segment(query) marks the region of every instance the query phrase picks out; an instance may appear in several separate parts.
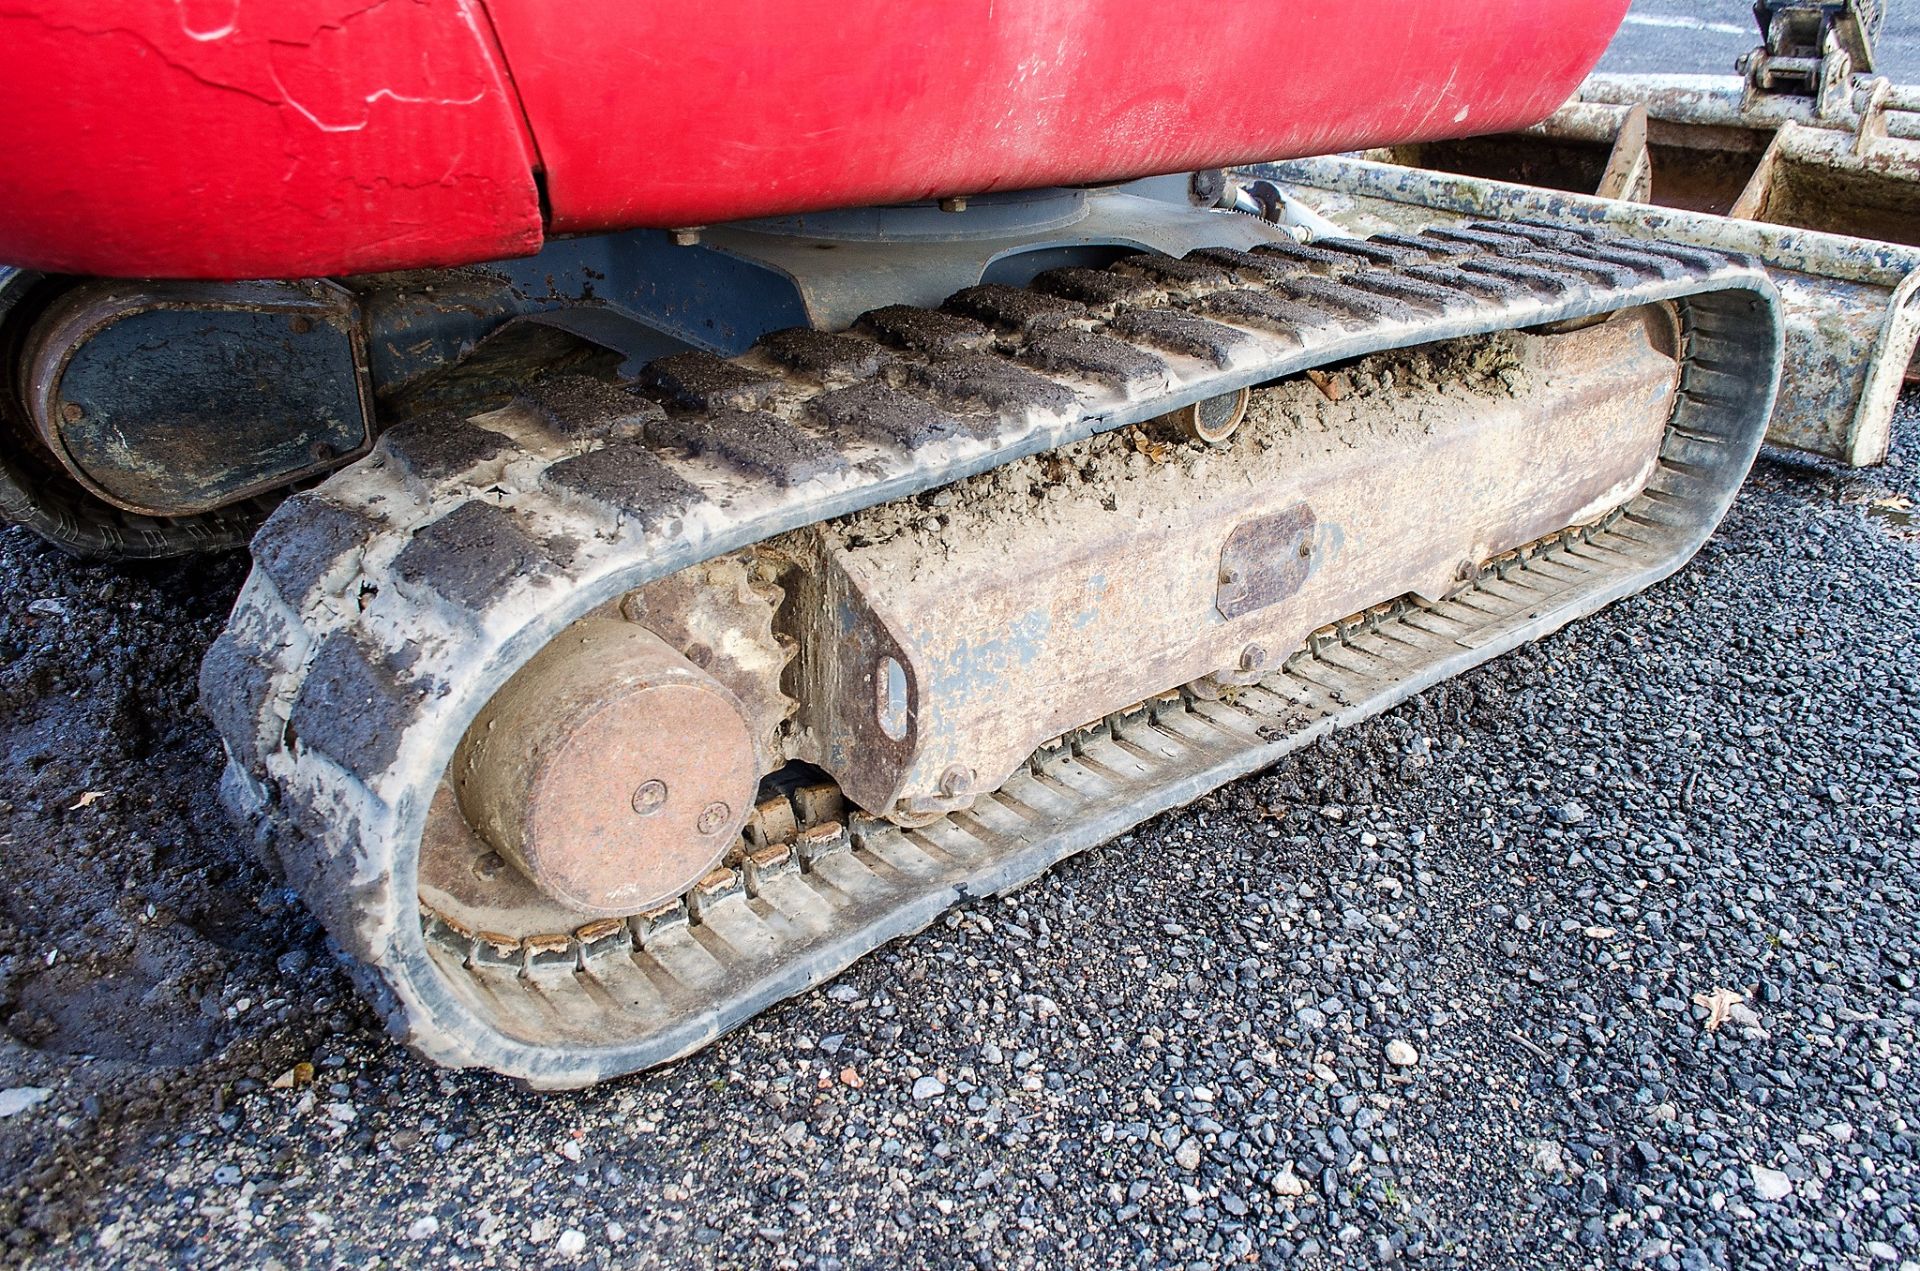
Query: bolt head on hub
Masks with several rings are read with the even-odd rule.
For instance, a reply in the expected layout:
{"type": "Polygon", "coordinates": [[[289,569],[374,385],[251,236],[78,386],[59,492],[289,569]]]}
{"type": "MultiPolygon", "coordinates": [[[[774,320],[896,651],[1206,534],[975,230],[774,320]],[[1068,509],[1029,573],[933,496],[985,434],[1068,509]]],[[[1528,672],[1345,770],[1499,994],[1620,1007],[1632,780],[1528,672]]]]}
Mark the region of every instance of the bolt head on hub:
{"type": "Polygon", "coordinates": [[[667,801],[668,791],[664,782],[656,779],[651,779],[641,783],[635,790],[630,802],[635,813],[642,816],[648,816],[659,812],[667,801]]]}
{"type": "Polygon", "coordinates": [[[717,834],[725,828],[732,815],[728,804],[717,801],[709,804],[703,809],[696,823],[696,829],[703,835],[717,834]]]}

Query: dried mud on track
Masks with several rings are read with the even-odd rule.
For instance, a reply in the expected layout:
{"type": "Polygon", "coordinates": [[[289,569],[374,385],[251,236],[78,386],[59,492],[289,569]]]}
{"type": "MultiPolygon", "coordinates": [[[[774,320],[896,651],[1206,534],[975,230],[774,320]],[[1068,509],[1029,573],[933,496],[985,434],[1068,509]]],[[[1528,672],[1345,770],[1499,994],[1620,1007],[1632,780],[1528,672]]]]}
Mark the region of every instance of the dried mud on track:
{"type": "Polygon", "coordinates": [[[981,901],[671,1069],[570,1096],[528,1095],[489,1075],[432,1070],[378,1036],[304,913],[260,870],[216,803],[217,743],[193,703],[195,670],[245,571],[235,557],[132,570],[78,566],[11,530],[0,540],[0,1112],[0,1193],[9,1256],[52,1264],[367,1265],[370,1261],[621,1264],[1025,1265],[1416,1259],[1439,1265],[1886,1265],[1920,1257],[1914,1194],[1920,894],[1920,546],[1908,510],[1920,497],[1920,399],[1907,397],[1889,469],[1855,474],[1765,457],[1723,530],[1682,576],[1074,861],[1007,901],[981,901]],[[272,1087],[299,1062],[316,1066],[313,1085],[272,1087]]]}

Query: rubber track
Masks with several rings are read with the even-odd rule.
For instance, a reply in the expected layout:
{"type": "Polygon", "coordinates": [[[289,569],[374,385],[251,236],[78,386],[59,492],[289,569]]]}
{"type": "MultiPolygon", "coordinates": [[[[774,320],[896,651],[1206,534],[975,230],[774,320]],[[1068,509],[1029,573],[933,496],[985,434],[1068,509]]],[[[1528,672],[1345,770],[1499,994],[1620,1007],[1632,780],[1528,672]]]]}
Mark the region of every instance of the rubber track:
{"type": "Polygon", "coordinates": [[[255,537],[255,569],[202,670],[202,698],[229,748],[225,793],[319,916],[393,1033],[439,1062],[492,1067],[540,1086],[575,1086],[684,1055],[780,998],[826,979],[881,942],[925,925],[961,896],[1000,890],[1308,740],[1664,576],[1689,557],[1724,512],[1758,447],[1776,386],[1779,330],[1770,283],[1751,261],[1589,232],[1504,222],[1357,242],[1208,251],[1043,274],[1031,288],[970,287],[938,310],[879,309],[846,333],[778,332],[740,360],[683,353],[647,368],[647,399],[595,381],[558,380],[531,401],[476,420],[420,420],[387,433],[372,455],[283,505],[255,537]],[[581,614],[651,579],[805,524],[895,499],[1224,392],[1383,349],[1568,320],[1662,299],[1678,304],[1686,346],[1678,404],[1658,476],[1612,529],[1510,557],[1447,612],[1388,606],[1315,640],[1317,652],[1229,706],[1173,696],[1081,739],[1079,755],[1038,757],[1032,774],[926,831],[866,825],[845,850],[767,860],[719,877],[666,913],[503,965],[422,931],[413,859],[429,796],[469,719],[525,659],[581,614]]]}

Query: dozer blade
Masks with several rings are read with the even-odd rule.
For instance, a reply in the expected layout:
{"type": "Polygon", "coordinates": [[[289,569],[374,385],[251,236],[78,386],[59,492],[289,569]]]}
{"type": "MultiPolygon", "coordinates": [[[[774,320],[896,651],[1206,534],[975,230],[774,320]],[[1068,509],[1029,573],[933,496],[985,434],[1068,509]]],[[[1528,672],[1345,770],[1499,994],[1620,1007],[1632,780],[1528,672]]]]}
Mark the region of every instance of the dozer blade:
{"type": "Polygon", "coordinates": [[[1757,92],[1737,76],[1595,74],[1552,117],[1525,131],[1367,151],[1362,157],[1411,166],[1910,246],[1920,246],[1920,87],[1894,85],[1882,78],[1854,77],[1843,95],[1825,111],[1813,97],[1757,92]]]}
{"type": "Polygon", "coordinates": [[[254,541],[256,566],[202,672],[203,697],[229,748],[228,799],[267,826],[270,851],[322,920],[394,1033],[442,1064],[490,1067],[542,1087],[576,1086],[680,1057],[970,896],[1002,892],[1145,819],[1672,573],[1701,545],[1730,503],[1760,444],[1779,372],[1780,333],[1772,286],[1759,268],[1707,252],[1592,233],[1487,225],[1372,241],[1207,251],[1042,274],[1031,288],[971,287],[937,310],[878,309],[846,333],[779,332],[737,360],[678,354],[646,371],[670,412],[614,385],[562,375],[489,415],[403,423],[371,455],[282,505],[254,541]],[[1248,391],[1246,415],[1202,409],[1208,441],[1172,438],[1167,420],[1248,391]]]}
{"type": "Polygon", "coordinates": [[[1884,461],[1889,443],[1893,409],[1920,342],[1920,247],[1492,180],[1486,178],[1342,157],[1324,157],[1250,167],[1244,175],[1275,181],[1312,212],[1352,233],[1407,232],[1492,217],[1571,227],[1601,227],[1648,238],[1743,254],[1764,263],[1779,289],[1786,332],[1785,362],[1778,402],[1767,432],[1768,442],[1864,467],[1884,461]]]}
{"type": "Polygon", "coordinates": [[[1826,62],[1804,68],[1813,81],[1805,93],[1761,89],[1779,78],[1784,60],[1757,49],[1749,76],[1594,74],[1576,96],[1545,122],[1523,132],[1368,151],[1361,157],[1471,179],[1466,182],[1399,182],[1354,168],[1332,178],[1335,189],[1417,203],[1465,216],[1520,215],[1603,223],[1631,232],[1752,254],[1769,266],[1782,290],[1789,332],[1782,401],[1768,440],[1864,467],[1884,460],[1899,380],[1920,374],[1915,352],[1914,292],[1920,268],[1920,88],[1845,73],[1844,52],[1830,49],[1826,62]],[[1587,200],[1515,196],[1497,181],[1654,207],[1599,211],[1587,200]]]}

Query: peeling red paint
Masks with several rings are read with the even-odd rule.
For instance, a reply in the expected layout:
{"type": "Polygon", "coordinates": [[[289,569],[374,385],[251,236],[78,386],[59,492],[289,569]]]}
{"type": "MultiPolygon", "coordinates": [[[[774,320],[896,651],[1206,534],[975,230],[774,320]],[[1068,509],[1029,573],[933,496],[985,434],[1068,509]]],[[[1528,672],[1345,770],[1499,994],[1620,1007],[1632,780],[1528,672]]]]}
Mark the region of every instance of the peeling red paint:
{"type": "Polygon", "coordinates": [[[467,0],[208,0],[138,5],[53,0],[0,0],[0,46],[8,50],[9,71],[0,87],[0,261],[48,270],[122,276],[233,277],[316,275],[456,263],[530,253],[542,243],[538,198],[517,111],[467,0]]]}

